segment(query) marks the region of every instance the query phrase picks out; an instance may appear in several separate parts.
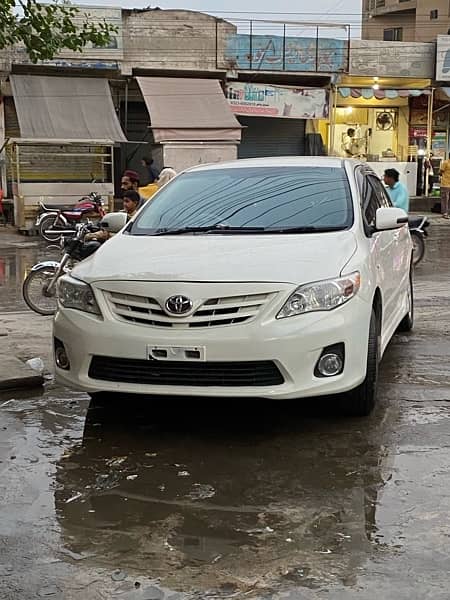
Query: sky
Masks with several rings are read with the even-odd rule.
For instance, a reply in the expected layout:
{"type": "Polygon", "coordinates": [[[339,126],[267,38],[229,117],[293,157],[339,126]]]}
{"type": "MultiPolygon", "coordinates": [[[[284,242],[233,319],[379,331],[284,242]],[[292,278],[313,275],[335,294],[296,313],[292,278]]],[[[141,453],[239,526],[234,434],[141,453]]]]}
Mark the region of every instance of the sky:
{"type": "MultiPolygon", "coordinates": [[[[158,7],[164,9],[174,8],[194,10],[216,15],[225,18],[260,19],[290,21],[304,21],[313,22],[320,21],[350,24],[352,31],[352,37],[359,37],[360,33],[361,5],[361,0],[295,0],[279,0],[275,2],[271,0],[229,0],[225,1],[209,0],[158,0],[150,5],[151,8],[158,7]]],[[[149,6],[149,0],[72,0],[73,3],[94,6],[120,6],[124,8],[143,8],[149,6]]]]}

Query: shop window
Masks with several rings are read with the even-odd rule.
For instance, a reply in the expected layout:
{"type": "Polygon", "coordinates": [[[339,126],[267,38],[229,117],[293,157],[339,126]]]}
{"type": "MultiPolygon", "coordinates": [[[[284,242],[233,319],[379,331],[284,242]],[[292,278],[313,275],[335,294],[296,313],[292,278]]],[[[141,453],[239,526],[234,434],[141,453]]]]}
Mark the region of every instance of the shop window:
{"type": "Polygon", "coordinates": [[[403,29],[404,28],[400,27],[398,28],[394,28],[384,29],[383,36],[383,40],[386,41],[402,41],[403,37],[403,29]]]}
{"type": "Polygon", "coordinates": [[[438,19],[438,9],[435,9],[430,11],[430,20],[433,20],[438,19]]]}

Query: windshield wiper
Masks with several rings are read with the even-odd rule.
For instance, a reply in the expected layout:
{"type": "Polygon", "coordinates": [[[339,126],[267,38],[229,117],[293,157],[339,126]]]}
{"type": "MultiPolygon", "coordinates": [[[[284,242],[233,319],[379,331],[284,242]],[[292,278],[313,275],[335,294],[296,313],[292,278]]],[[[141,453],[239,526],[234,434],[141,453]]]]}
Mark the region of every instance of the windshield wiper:
{"type": "Polygon", "coordinates": [[[266,228],[265,233],[285,234],[294,233],[322,233],[326,232],[339,231],[345,229],[345,226],[332,226],[328,227],[308,226],[298,226],[296,227],[278,228],[276,229],[266,228]]]}
{"type": "Polygon", "coordinates": [[[199,233],[203,233],[207,234],[212,233],[239,234],[286,234],[319,233],[343,230],[345,227],[340,226],[334,227],[300,226],[296,227],[278,228],[256,227],[244,227],[221,225],[211,225],[207,226],[189,226],[177,228],[161,228],[152,233],[138,234],[135,235],[150,235],[155,236],[192,234],[199,233]]]}
{"type": "Polygon", "coordinates": [[[150,235],[155,235],[159,236],[164,235],[179,235],[191,233],[245,233],[261,233],[267,230],[263,227],[240,227],[221,225],[212,225],[208,226],[197,226],[168,229],[170,228],[157,230],[156,232],[150,235]]]}

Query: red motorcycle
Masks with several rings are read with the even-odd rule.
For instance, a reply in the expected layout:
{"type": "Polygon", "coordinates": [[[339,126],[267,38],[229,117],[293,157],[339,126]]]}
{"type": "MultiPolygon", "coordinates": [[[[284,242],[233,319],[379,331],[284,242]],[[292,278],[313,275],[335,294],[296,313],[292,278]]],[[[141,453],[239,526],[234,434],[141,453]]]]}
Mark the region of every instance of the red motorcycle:
{"type": "Polygon", "coordinates": [[[93,192],[83,198],[72,207],[68,208],[62,208],[48,207],[42,202],[38,202],[41,210],[35,225],[38,230],[40,236],[48,242],[53,243],[57,242],[63,234],[71,231],[75,233],[75,225],[89,221],[100,220],[105,214],[103,198],[98,194],[93,192]]]}

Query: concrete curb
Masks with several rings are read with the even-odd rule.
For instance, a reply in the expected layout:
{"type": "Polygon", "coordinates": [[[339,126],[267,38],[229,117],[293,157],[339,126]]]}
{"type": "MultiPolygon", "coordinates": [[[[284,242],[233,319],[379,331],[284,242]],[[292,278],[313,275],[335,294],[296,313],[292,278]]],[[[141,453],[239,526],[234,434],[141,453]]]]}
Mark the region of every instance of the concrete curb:
{"type": "Polygon", "coordinates": [[[24,388],[38,387],[43,385],[44,379],[42,375],[35,371],[15,357],[8,357],[2,356],[0,363],[0,391],[10,390],[24,388]]]}

